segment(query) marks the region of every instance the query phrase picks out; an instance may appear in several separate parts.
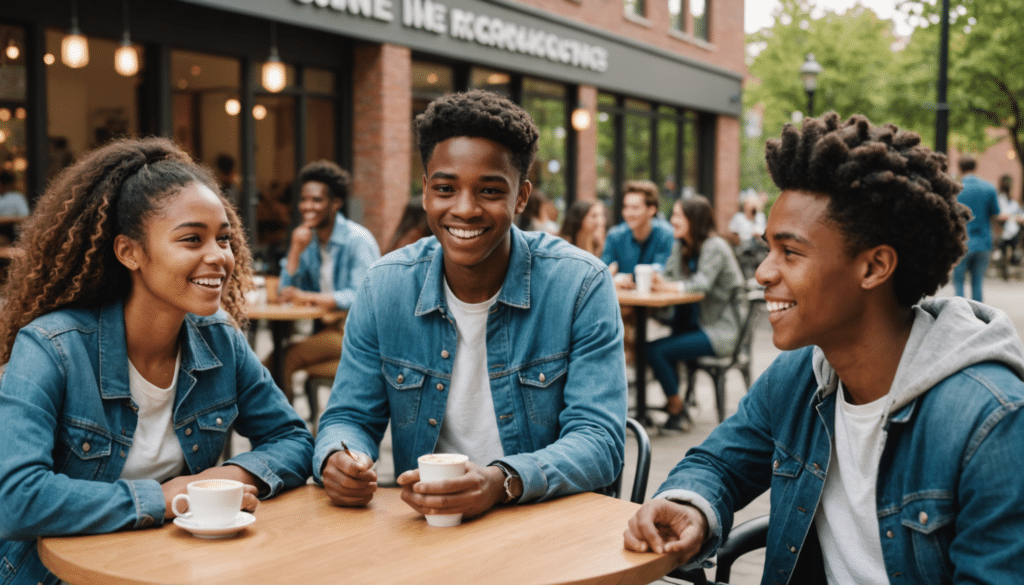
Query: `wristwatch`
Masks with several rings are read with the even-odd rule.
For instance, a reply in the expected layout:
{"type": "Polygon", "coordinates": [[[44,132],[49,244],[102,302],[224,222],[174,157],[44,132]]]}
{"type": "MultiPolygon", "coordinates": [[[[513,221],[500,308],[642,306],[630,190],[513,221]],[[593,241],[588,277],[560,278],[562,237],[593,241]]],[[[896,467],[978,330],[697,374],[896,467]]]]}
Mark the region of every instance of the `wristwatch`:
{"type": "Polygon", "coordinates": [[[513,483],[514,479],[519,478],[518,474],[510,467],[504,463],[499,461],[496,461],[490,464],[501,470],[505,477],[504,482],[504,486],[506,498],[501,504],[510,504],[519,497],[514,494],[513,489],[513,483]]]}

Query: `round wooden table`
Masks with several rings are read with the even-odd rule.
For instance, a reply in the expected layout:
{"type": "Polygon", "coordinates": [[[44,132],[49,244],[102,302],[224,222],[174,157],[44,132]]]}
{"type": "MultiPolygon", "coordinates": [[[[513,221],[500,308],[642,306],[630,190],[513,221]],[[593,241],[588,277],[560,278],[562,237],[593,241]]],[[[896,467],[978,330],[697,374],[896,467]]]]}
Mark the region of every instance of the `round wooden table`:
{"type": "Polygon", "coordinates": [[[262,503],[255,513],[256,522],[233,537],[220,540],[202,540],[169,522],[160,528],[99,535],[41,538],[37,547],[48,569],[73,585],[287,584],[306,583],[382,584],[401,583],[455,585],[493,583],[526,584],[601,584],[648,583],[668,573],[676,564],[672,556],[625,551],[622,532],[639,505],[589,492],[537,504],[496,508],[482,516],[451,528],[434,528],[401,500],[399,488],[381,488],[366,508],[343,508],[332,505],[321,487],[308,484],[262,503]]]}

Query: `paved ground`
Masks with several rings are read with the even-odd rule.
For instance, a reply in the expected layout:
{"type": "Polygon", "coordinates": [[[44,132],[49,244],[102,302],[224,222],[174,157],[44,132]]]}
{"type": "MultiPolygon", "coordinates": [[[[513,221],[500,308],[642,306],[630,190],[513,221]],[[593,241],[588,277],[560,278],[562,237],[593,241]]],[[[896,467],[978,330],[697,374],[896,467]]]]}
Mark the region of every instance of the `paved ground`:
{"type": "MultiPolygon", "coordinates": [[[[652,464],[647,496],[652,496],[674,466],[690,447],[697,445],[711,432],[717,423],[713,391],[709,377],[698,373],[697,408],[692,414],[696,426],[688,433],[663,432],[654,427],[649,430],[652,446],[652,464]]],[[[1008,313],[1015,325],[1019,335],[1024,335],[1024,282],[1016,281],[1007,282],[990,278],[986,283],[986,302],[1008,313]]],[[[771,344],[771,329],[766,320],[761,319],[754,334],[754,358],[753,367],[756,378],[780,352],[771,344]]],[[[755,585],[759,583],[763,557],[758,551],[740,559],[734,567],[731,582],[735,585],[755,585]]],[[[728,390],[729,412],[734,412],[739,400],[745,392],[743,378],[737,373],[729,373],[728,390]]],[[[768,497],[766,493],[736,515],[736,521],[740,522],[768,513],[768,497]]],[[[390,436],[385,436],[379,470],[382,478],[393,477],[390,453],[390,436]]],[[[654,382],[648,384],[648,403],[652,405],[664,404],[664,398],[659,385],[654,382]]],[[[635,446],[631,440],[627,442],[627,479],[633,476],[635,462],[635,446]]],[[[304,417],[308,412],[304,397],[297,393],[296,408],[304,417]]],[[[269,336],[262,336],[256,348],[269,351],[269,336]]],[[[939,291],[938,296],[952,296],[952,286],[947,286],[939,291]]],[[[235,448],[236,452],[249,448],[238,438],[235,448]]],[[[664,335],[665,331],[652,328],[651,338],[664,335]]],[[[326,404],[328,389],[323,389],[320,404],[326,404]]],[[[654,411],[655,422],[660,422],[665,415],[654,411]]],[[[656,583],[666,584],[672,581],[663,580],[656,583]]],[[[630,485],[628,481],[624,487],[628,490],[630,485]]]]}

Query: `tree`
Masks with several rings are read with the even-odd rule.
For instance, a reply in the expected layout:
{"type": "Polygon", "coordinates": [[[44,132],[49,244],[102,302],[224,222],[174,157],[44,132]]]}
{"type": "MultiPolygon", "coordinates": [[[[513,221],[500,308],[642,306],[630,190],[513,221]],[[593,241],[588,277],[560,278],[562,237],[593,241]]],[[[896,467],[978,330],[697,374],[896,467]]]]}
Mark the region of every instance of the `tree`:
{"type": "MultiPolygon", "coordinates": [[[[1016,153],[1016,159],[1024,171],[1024,121],[1020,107],[1024,97],[1024,54],[1019,47],[1018,26],[1024,19],[1024,3],[1020,0],[950,0],[950,59],[949,82],[950,128],[956,142],[969,148],[980,150],[992,143],[988,130],[994,127],[1005,130],[1016,153]]],[[[907,0],[899,6],[914,18],[918,26],[911,43],[937,45],[938,27],[933,25],[939,22],[941,3],[931,0],[925,2],[907,0]]]]}

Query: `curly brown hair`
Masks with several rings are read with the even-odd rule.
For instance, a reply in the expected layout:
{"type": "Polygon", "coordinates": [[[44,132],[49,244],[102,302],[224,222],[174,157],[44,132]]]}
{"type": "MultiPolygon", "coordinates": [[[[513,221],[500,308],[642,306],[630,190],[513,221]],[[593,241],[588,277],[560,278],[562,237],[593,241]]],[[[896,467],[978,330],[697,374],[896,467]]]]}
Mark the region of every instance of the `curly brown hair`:
{"type": "Polygon", "coordinates": [[[863,115],[853,115],[844,123],[834,111],[819,117],[805,119],[800,129],[787,123],[780,138],[767,140],[766,151],[768,168],[775,184],[782,190],[798,190],[826,195],[830,199],[827,216],[842,229],[849,253],[855,254],[872,247],[885,244],[895,249],[899,260],[892,280],[898,304],[910,306],[948,282],[950,269],[966,251],[966,223],[970,216],[969,209],[956,200],[963,186],[947,174],[947,157],[922,145],[920,136],[891,124],[875,126],[863,115]]]}
{"type": "Polygon", "coordinates": [[[7,364],[18,331],[37,317],[67,307],[98,307],[128,296],[131,286],[130,272],[115,256],[113,243],[118,234],[142,241],[147,220],[160,209],[164,202],[187,185],[198,182],[211,189],[223,202],[231,228],[230,246],[235,258],[235,268],[227,282],[221,304],[238,328],[247,325],[243,309],[244,293],[252,287],[251,255],[240,220],[232,205],[224,198],[210,171],[196,163],[170,140],[162,138],[120,139],[87,154],[57,176],[37,202],[33,215],[25,222],[17,246],[25,252],[13,261],[0,295],[4,300],[0,317],[0,364],[7,364]]]}
{"type": "Polygon", "coordinates": [[[436,99],[428,105],[427,109],[415,118],[415,131],[424,169],[425,170],[437,144],[451,138],[460,137],[480,137],[492,140],[509,149],[513,163],[520,174],[520,180],[526,180],[538,148],[539,132],[532,118],[523,108],[501,95],[488,91],[476,89],[461,93],[447,94],[436,99]]]}

